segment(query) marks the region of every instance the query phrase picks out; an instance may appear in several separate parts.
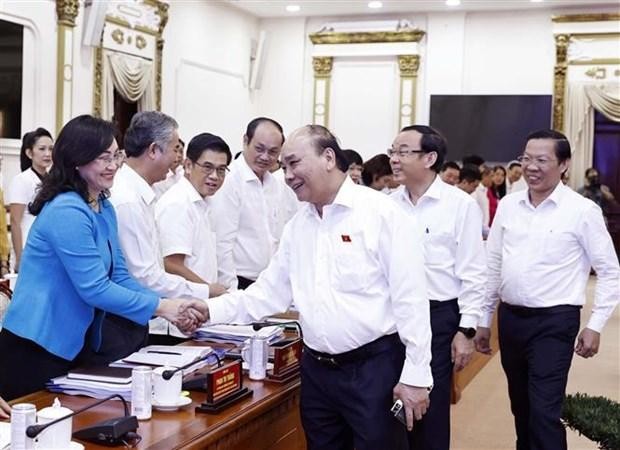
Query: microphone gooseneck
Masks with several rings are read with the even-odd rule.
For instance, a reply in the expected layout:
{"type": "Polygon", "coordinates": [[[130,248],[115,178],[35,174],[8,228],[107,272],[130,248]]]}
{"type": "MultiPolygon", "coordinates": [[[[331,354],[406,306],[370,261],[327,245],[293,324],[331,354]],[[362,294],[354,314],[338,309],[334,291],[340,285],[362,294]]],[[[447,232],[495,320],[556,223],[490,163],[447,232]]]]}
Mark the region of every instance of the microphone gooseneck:
{"type": "Polygon", "coordinates": [[[199,362],[207,360],[214,355],[220,368],[222,364],[220,357],[216,354],[218,353],[213,352],[189,363],[181,367],[171,370],[167,370],[162,373],[162,377],[165,381],[171,379],[173,375],[179,371],[186,369],[193,366],[199,362]]]}
{"type": "Polygon", "coordinates": [[[113,394],[94,403],[73,412],[67,415],[54,420],[45,424],[28,426],[26,429],[26,435],[30,438],[35,438],[39,434],[45,429],[51,426],[64,420],[75,416],[85,411],[93,408],[113,398],[118,398],[122,401],[124,409],[124,413],[125,417],[129,416],[129,409],[126,400],[119,394],[113,394]]]}
{"type": "Polygon", "coordinates": [[[300,323],[298,321],[292,320],[293,321],[277,322],[255,322],[251,324],[254,331],[258,331],[263,328],[276,326],[283,327],[287,325],[295,325],[299,337],[303,340],[303,335],[300,323]]]}

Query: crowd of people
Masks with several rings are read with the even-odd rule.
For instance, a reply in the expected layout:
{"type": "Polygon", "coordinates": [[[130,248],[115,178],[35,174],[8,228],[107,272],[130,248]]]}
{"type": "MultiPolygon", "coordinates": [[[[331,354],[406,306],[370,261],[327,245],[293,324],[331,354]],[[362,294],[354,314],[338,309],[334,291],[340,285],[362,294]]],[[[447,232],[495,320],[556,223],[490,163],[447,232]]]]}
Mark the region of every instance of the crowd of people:
{"type": "MultiPolygon", "coordinates": [[[[251,120],[243,134],[243,150],[234,160],[229,145],[217,135],[203,131],[185,143],[179,138],[177,121],[162,112],[147,111],[135,114],[119,150],[111,123],[84,114],[67,122],[55,142],[42,128],[24,137],[25,172],[12,181],[7,201],[10,209],[17,284],[0,333],[0,395],[8,401],[39,389],[50,379],[78,365],[104,364],[127,355],[148,342],[174,344],[185,340],[203,323],[249,323],[296,306],[304,336],[301,376],[301,418],[309,449],[448,449],[450,445],[450,392],[453,373],[466,367],[475,351],[490,353],[490,321],[498,308],[501,360],[506,374],[519,449],[561,449],[567,446],[560,411],[573,351],[586,358],[598,353],[601,330],[620,299],[620,267],[598,203],[616,201],[591,172],[583,197],[561,183],[570,162],[570,146],[564,134],[544,129],[527,137],[522,156],[506,165],[489,166],[479,156],[469,155],[459,164],[447,160],[448,146],[442,135],[429,126],[414,125],[402,128],[387,151],[364,162],[356,151],[342,148],[333,133],[318,124],[301,127],[287,137],[278,121],[263,116],[251,120]],[[579,315],[591,266],[598,278],[592,316],[580,332],[579,315]],[[404,405],[406,426],[402,426],[389,411],[395,399],[404,405]]],[[[9,407],[0,399],[0,414],[9,407]]]]}

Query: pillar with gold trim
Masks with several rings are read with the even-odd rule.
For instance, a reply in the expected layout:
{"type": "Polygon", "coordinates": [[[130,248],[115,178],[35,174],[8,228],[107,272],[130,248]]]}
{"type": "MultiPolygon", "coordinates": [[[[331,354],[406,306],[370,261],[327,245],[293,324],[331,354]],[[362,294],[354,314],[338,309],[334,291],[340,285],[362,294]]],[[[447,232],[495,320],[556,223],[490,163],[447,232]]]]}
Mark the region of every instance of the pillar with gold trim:
{"type": "Polygon", "coordinates": [[[567,53],[569,42],[569,36],[565,34],[555,35],[556,51],[556,63],[554,67],[554,81],[553,104],[553,128],[558,131],[563,131],[564,127],[564,101],[566,86],[567,66],[567,53]]]}
{"type": "Polygon", "coordinates": [[[399,130],[406,126],[414,124],[415,120],[416,95],[417,77],[419,66],[419,55],[399,55],[398,59],[400,74],[400,88],[399,111],[399,130]]]}
{"type": "Polygon", "coordinates": [[[313,57],[314,79],[313,119],[313,123],[327,127],[329,126],[329,112],[330,90],[330,81],[333,62],[333,57],[313,57]]]}
{"type": "Polygon", "coordinates": [[[78,14],[79,6],[79,0],[56,0],[56,8],[58,29],[57,52],[57,81],[56,104],[56,132],[58,133],[62,127],[72,116],[73,61],[73,42],[75,27],[75,20],[78,14]]]}

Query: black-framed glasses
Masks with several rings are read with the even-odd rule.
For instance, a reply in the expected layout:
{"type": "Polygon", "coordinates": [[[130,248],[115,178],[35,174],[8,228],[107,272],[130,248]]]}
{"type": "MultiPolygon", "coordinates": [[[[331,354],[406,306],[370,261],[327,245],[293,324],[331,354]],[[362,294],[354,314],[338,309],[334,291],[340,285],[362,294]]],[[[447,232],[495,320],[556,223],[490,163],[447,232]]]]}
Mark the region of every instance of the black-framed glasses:
{"type": "Polygon", "coordinates": [[[386,152],[389,157],[396,156],[400,158],[404,158],[411,155],[418,153],[427,153],[427,152],[421,149],[400,149],[396,150],[391,148],[387,148],[386,152]]]}
{"type": "Polygon", "coordinates": [[[218,177],[223,178],[226,176],[227,172],[229,172],[229,168],[225,166],[220,167],[216,167],[209,163],[202,163],[194,162],[192,163],[200,167],[206,175],[210,175],[215,171],[218,176],[218,177]]]}

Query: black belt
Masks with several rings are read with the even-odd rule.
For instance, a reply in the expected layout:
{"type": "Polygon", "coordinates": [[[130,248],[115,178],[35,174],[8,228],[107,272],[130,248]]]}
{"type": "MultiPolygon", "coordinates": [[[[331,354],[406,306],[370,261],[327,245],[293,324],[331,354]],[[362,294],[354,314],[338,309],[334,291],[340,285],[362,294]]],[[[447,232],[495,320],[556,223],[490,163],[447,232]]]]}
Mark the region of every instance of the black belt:
{"type": "Polygon", "coordinates": [[[439,308],[453,306],[458,301],[457,297],[452,299],[446,300],[429,300],[431,310],[439,308]]]}
{"type": "Polygon", "coordinates": [[[394,345],[402,343],[397,333],[384,336],[353,350],[338,354],[332,354],[320,352],[312,349],[304,344],[304,352],[316,360],[328,366],[335,367],[354,362],[360,362],[394,347],[394,345]]]}
{"type": "Polygon", "coordinates": [[[560,305],[548,307],[529,307],[511,304],[502,302],[500,306],[505,308],[509,310],[515,314],[523,316],[535,316],[544,315],[557,314],[575,311],[579,311],[581,308],[581,306],[575,305],[560,305]]]}

